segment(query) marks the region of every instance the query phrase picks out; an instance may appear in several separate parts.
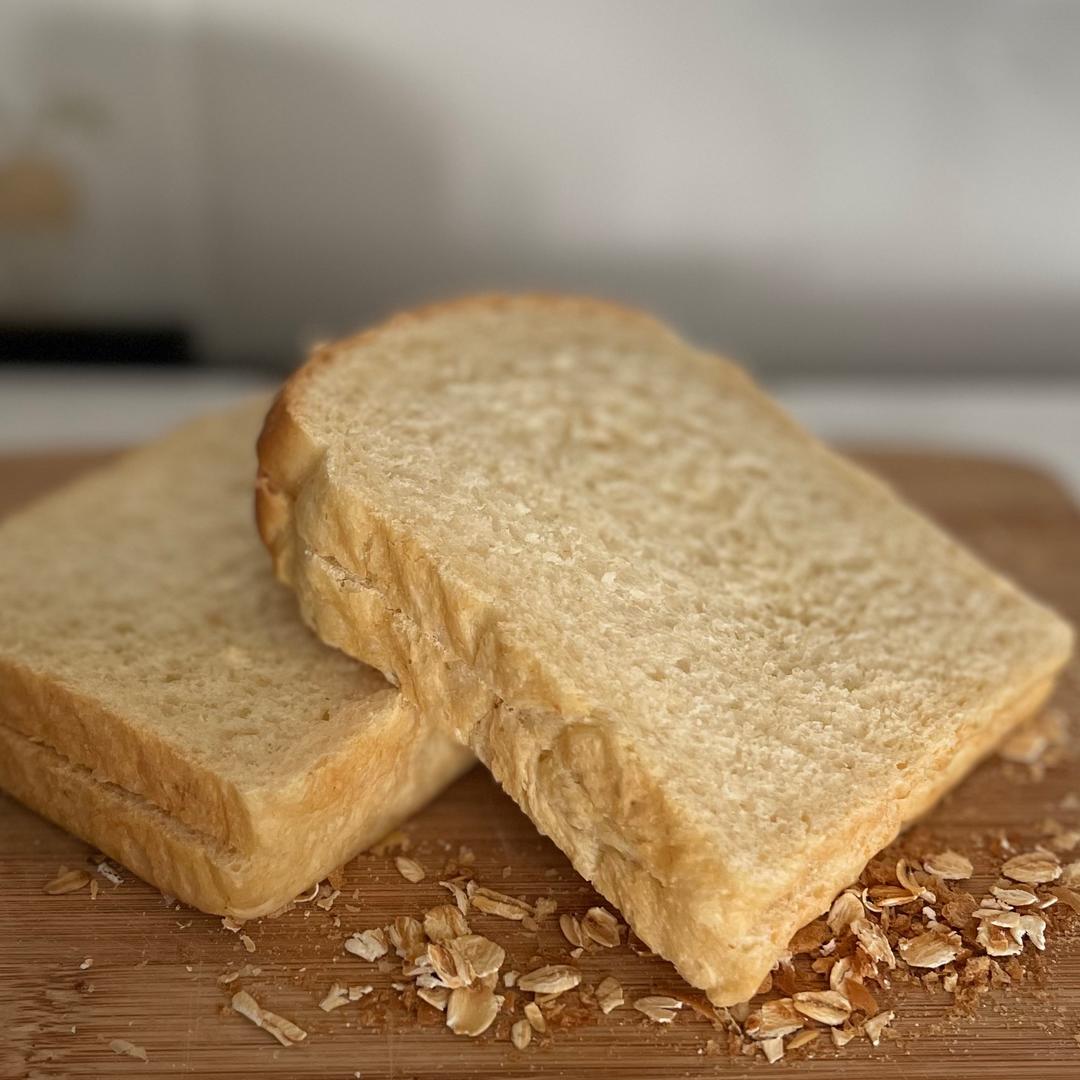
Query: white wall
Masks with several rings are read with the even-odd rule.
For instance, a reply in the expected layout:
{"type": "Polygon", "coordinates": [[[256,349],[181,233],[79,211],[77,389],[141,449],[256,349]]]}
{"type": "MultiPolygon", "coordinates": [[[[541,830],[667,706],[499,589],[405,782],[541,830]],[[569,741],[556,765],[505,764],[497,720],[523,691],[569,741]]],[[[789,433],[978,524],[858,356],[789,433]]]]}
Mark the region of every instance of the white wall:
{"type": "Polygon", "coordinates": [[[873,3],[556,0],[534,5],[496,0],[244,2],[240,0],[8,0],[0,9],[0,166],[32,152],[59,163],[76,186],[78,213],[72,227],[17,236],[0,230],[0,312],[188,318],[212,355],[289,357],[306,337],[338,331],[402,302],[477,286],[545,285],[591,289],[648,303],[702,338],[768,365],[1076,366],[1080,302],[1080,4],[1043,2],[873,3]],[[42,118],[56,100],[91,103],[81,117],[42,118]]]}

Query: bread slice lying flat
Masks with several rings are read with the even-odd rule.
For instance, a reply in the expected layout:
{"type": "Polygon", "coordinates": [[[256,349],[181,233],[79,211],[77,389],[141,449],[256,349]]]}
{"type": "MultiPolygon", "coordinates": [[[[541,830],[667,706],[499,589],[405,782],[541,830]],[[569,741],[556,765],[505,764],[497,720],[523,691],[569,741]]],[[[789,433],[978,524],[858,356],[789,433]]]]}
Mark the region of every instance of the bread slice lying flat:
{"type": "Polygon", "coordinates": [[[423,730],[414,709],[376,672],[322,645],[298,619],[294,597],[274,580],[255,531],[251,507],[255,439],[267,402],[262,401],[196,423],[81,480],[0,525],[0,785],[34,809],[67,827],[162,889],[207,911],[250,917],[275,909],[397,824],[466,767],[472,757],[445,736],[423,730]]]}
{"type": "Polygon", "coordinates": [[[326,640],[388,672],[422,711],[471,746],[539,826],[626,916],[636,933],[721,1005],[750,997],[797,927],[819,914],[875,853],[1044,700],[1072,645],[1067,624],[991,571],[878,482],[808,436],[733,365],[693,348],[651,318],[587,299],[476,298],[404,315],[355,338],[320,349],[282,390],[260,439],[259,520],[279,576],[297,588],[305,616],[326,640]]]}

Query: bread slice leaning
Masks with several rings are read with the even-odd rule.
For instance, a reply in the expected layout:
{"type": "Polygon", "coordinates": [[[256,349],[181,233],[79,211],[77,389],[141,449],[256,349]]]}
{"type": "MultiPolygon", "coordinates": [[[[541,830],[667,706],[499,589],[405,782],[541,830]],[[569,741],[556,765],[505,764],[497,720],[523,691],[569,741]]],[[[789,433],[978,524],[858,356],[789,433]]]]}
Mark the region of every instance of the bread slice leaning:
{"type": "Polygon", "coordinates": [[[255,437],[268,402],[262,400],[203,420],[82,479],[0,524],[0,785],[26,804],[81,836],[165,891],[207,911],[247,918],[273,910],[342,863],[434,796],[473,760],[448,737],[423,728],[413,707],[376,672],[322,645],[299,620],[293,595],[275,582],[255,532],[251,503],[255,437]]]}
{"type": "Polygon", "coordinates": [[[798,927],[821,912],[873,855],[1044,700],[1072,645],[1064,621],[998,576],[877,481],[808,436],[735,366],[689,345],[645,315],[583,298],[480,297],[403,315],[357,337],[319,349],[287,384],[268,416],[259,445],[258,522],[279,576],[297,589],[305,617],[326,640],[386,671],[421,710],[472,747],[537,824],[626,916],[636,933],[720,1005],[750,997],[798,927]]]}

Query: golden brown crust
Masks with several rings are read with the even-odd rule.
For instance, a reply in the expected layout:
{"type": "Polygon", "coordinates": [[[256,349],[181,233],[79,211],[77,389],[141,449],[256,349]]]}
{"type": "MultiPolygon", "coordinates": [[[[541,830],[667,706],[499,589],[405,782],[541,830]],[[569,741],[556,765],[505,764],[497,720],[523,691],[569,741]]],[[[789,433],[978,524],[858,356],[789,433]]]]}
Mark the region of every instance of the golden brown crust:
{"type": "Polygon", "coordinates": [[[430,799],[433,782],[448,782],[467,767],[467,757],[441,740],[431,740],[413,763],[413,775],[426,777],[423,786],[402,779],[393,792],[379,792],[359,813],[354,805],[340,805],[334,821],[312,831],[309,822],[298,822],[280,834],[279,842],[244,854],[227,848],[122,788],[96,780],[91,772],[0,722],[0,786],[32,809],[89,842],[154,886],[204,911],[246,919],[272,912],[370,845],[430,799]]]}

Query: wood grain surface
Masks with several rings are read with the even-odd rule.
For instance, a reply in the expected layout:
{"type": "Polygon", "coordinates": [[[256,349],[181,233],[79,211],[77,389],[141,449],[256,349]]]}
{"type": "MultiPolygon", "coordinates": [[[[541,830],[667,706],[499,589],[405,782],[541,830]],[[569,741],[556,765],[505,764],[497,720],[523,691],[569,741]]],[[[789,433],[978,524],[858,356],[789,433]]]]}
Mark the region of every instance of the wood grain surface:
{"type": "MultiPolygon", "coordinates": [[[[669,1028],[655,1026],[628,1007],[602,1018],[596,1009],[521,1053],[510,1045],[506,1019],[477,1041],[454,1037],[429,1006],[403,1006],[385,974],[341,951],[346,933],[424,911],[447,897],[434,881],[445,860],[464,844],[475,852],[477,878],[492,887],[525,897],[553,896],[562,911],[582,913],[599,898],[479,768],[407,825],[414,856],[429,869],[428,880],[412,886],[400,877],[390,856],[363,855],[347,867],[344,894],[329,913],[308,906],[246,927],[256,947],[253,955],[212,916],[167,906],[157,891],[125,873],[120,887],[105,886],[96,901],[86,891],[47,897],[41,889],[61,865],[87,867],[88,847],[0,794],[0,1077],[323,1077],[615,1077],[622,1078],[807,1076],[819,1080],[949,1078],[1066,1080],[1080,1075],[1080,941],[1055,934],[1039,974],[1016,990],[991,994],[972,1017],[956,1017],[947,996],[910,985],[894,988],[898,1018],[876,1050],[861,1038],[838,1052],[819,1042],[778,1064],[704,1053],[709,1038],[723,1039],[706,1021],[686,1009],[669,1028]],[[310,1031],[307,1042],[287,1050],[226,1007],[230,991],[241,987],[310,1031]],[[365,1004],[323,1014],[316,1005],[332,981],[373,984],[377,990],[365,1004]],[[116,1055],[109,1045],[120,1038],[146,1048],[148,1062],[116,1055]],[[248,962],[262,971],[224,989],[217,977],[248,962]]],[[[1010,463],[921,455],[863,454],[863,458],[988,558],[1073,619],[1080,622],[1080,515],[1054,480],[1010,463]]],[[[942,845],[968,850],[974,838],[1002,831],[1017,844],[1033,842],[1048,815],[1080,828],[1080,813],[1062,814],[1065,795],[1080,790],[1080,762],[1069,754],[1038,782],[1022,767],[989,761],[927,818],[925,826],[942,845]]],[[[647,992],[692,995],[667,964],[622,948],[582,958],[587,983],[612,973],[625,985],[628,998],[647,992]]],[[[101,459],[97,455],[0,460],[0,513],[101,459]]],[[[537,957],[563,961],[567,948],[553,920],[537,935],[490,916],[470,915],[474,928],[507,946],[510,966],[523,970],[537,957]]],[[[1074,663],[1057,698],[1068,716],[1080,712],[1078,669],[1074,663]]]]}

